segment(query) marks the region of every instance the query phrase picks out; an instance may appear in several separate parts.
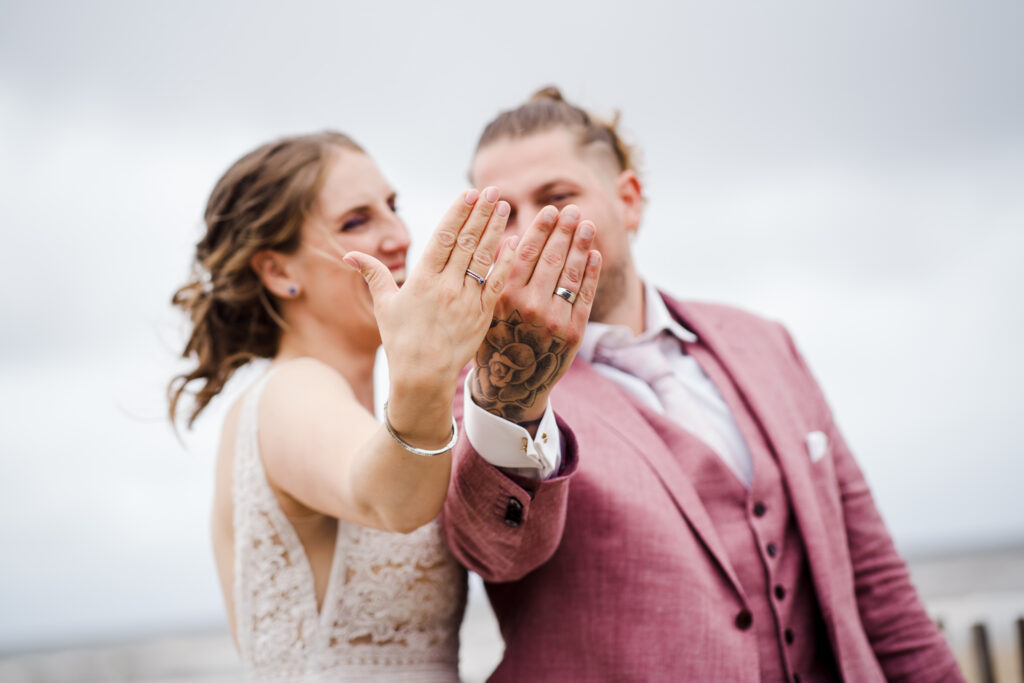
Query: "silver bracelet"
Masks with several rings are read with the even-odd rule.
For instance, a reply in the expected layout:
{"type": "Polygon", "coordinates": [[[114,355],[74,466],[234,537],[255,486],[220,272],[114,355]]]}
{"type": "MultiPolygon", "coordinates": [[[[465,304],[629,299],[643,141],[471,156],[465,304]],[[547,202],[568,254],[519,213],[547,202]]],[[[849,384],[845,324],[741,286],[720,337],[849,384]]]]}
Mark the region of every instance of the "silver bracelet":
{"type": "Polygon", "coordinates": [[[457,442],[458,436],[457,424],[453,415],[452,419],[452,434],[448,443],[440,449],[430,450],[418,448],[407,443],[394,431],[390,423],[387,410],[388,404],[386,400],[383,408],[384,418],[384,424],[388,433],[401,447],[410,452],[422,456],[434,456],[442,454],[451,450],[457,442]]]}

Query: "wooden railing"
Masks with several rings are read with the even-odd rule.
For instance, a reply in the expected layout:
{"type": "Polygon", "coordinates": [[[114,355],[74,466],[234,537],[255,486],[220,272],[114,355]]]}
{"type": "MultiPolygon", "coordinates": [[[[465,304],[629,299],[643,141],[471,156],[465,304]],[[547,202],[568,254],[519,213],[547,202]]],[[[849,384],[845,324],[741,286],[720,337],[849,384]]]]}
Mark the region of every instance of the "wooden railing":
{"type": "MultiPolygon", "coordinates": [[[[974,670],[965,674],[977,674],[975,679],[979,683],[998,683],[987,626],[984,622],[978,622],[971,627],[971,650],[974,670]]],[[[1016,642],[1016,657],[1019,667],[1020,677],[1019,681],[1024,682],[1024,618],[1018,618],[1015,622],[1016,642]]]]}

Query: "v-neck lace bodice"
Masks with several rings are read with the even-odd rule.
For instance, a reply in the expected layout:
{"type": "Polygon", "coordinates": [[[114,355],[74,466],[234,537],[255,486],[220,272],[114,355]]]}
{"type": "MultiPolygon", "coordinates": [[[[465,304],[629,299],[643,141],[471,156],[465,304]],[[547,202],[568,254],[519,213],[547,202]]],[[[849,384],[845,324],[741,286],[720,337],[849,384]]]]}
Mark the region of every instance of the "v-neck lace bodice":
{"type": "Polygon", "coordinates": [[[318,613],[312,570],[299,537],[280,508],[265,475],[258,442],[258,405],[269,372],[246,395],[239,420],[233,473],[234,549],[234,602],[238,646],[248,679],[258,681],[378,681],[457,682],[458,631],[465,603],[466,575],[445,547],[437,520],[407,535],[374,530],[339,519],[337,539],[322,607],[318,613]]]}

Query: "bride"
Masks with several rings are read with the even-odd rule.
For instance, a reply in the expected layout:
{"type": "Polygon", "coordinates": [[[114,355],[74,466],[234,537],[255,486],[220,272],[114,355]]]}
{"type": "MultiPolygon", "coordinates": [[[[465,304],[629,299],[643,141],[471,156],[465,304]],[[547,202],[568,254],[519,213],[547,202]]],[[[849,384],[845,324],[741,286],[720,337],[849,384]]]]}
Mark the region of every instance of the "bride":
{"type": "Polygon", "coordinates": [[[184,393],[194,394],[189,426],[237,369],[255,358],[271,359],[270,368],[228,411],[219,448],[212,526],[214,551],[230,624],[248,677],[253,680],[311,680],[457,681],[458,631],[465,599],[465,574],[443,545],[436,520],[450,480],[450,450],[458,437],[451,411],[458,375],[482,342],[515,254],[516,239],[502,237],[510,208],[494,188],[464,191],[454,202],[431,237],[418,266],[405,273],[409,234],[396,212],[395,193],[371,159],[346,135],[327,132],[277,140],[255,149],[230,167],[213,189],[205,213],[206,233],[195,248],[195,278],[176,292],[172,301],[187,313],[193,327],[183,355],[196,366],[170,383],[170,418],[174,420],[184,393]],[[376,350],[382,343],[389,363],[390,393],[380,423],[374,418],[373,371],[376,350]]]}

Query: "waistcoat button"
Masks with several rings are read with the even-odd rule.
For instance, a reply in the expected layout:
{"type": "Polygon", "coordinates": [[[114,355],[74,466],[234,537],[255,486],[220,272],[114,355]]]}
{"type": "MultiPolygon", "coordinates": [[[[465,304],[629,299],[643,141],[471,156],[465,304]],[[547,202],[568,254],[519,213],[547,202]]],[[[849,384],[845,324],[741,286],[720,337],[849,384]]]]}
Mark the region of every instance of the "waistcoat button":
{"type": "Polygon", "coordinates": [[[792,629],[787,628],[784,632],[784,639],[787,644],[792,644],[795,639],[795,635],[792,629]]]}
{"type": "Polygon", "coordinates": [[[763,502],[758,501],[754,504],[753,509],[753,514],[757,517],[762,517],[766,512],[766,507],[763,502]]]}
{"type": "Polygon", "coordinates": [[[523,508],[522,503],[514,497],[510,497],[505,510],[504,523],[508,526],[514,528],[520,526],[522,522],[523,508]]]}
{"type": "Polygon", "coordinates": [[[735,626],[741,630],[748,630],[752,624],[753,618],[752,613],[746,609],[742,609],[737,615],[735,619],[735,626]]]}
{"type": "Polygon", "coordinates": [[[774,593],[777,599],[780,600],[785,599],[786,591],[784,587],[780,585],[777,585],[774,590],[774,593]]]}
{"type": "Polygon", "coordinates": [[[778,553],[778,549],[775,543],[769,542],[766,547],[767,554],[771,557],[775,557],[778,553]]]}

